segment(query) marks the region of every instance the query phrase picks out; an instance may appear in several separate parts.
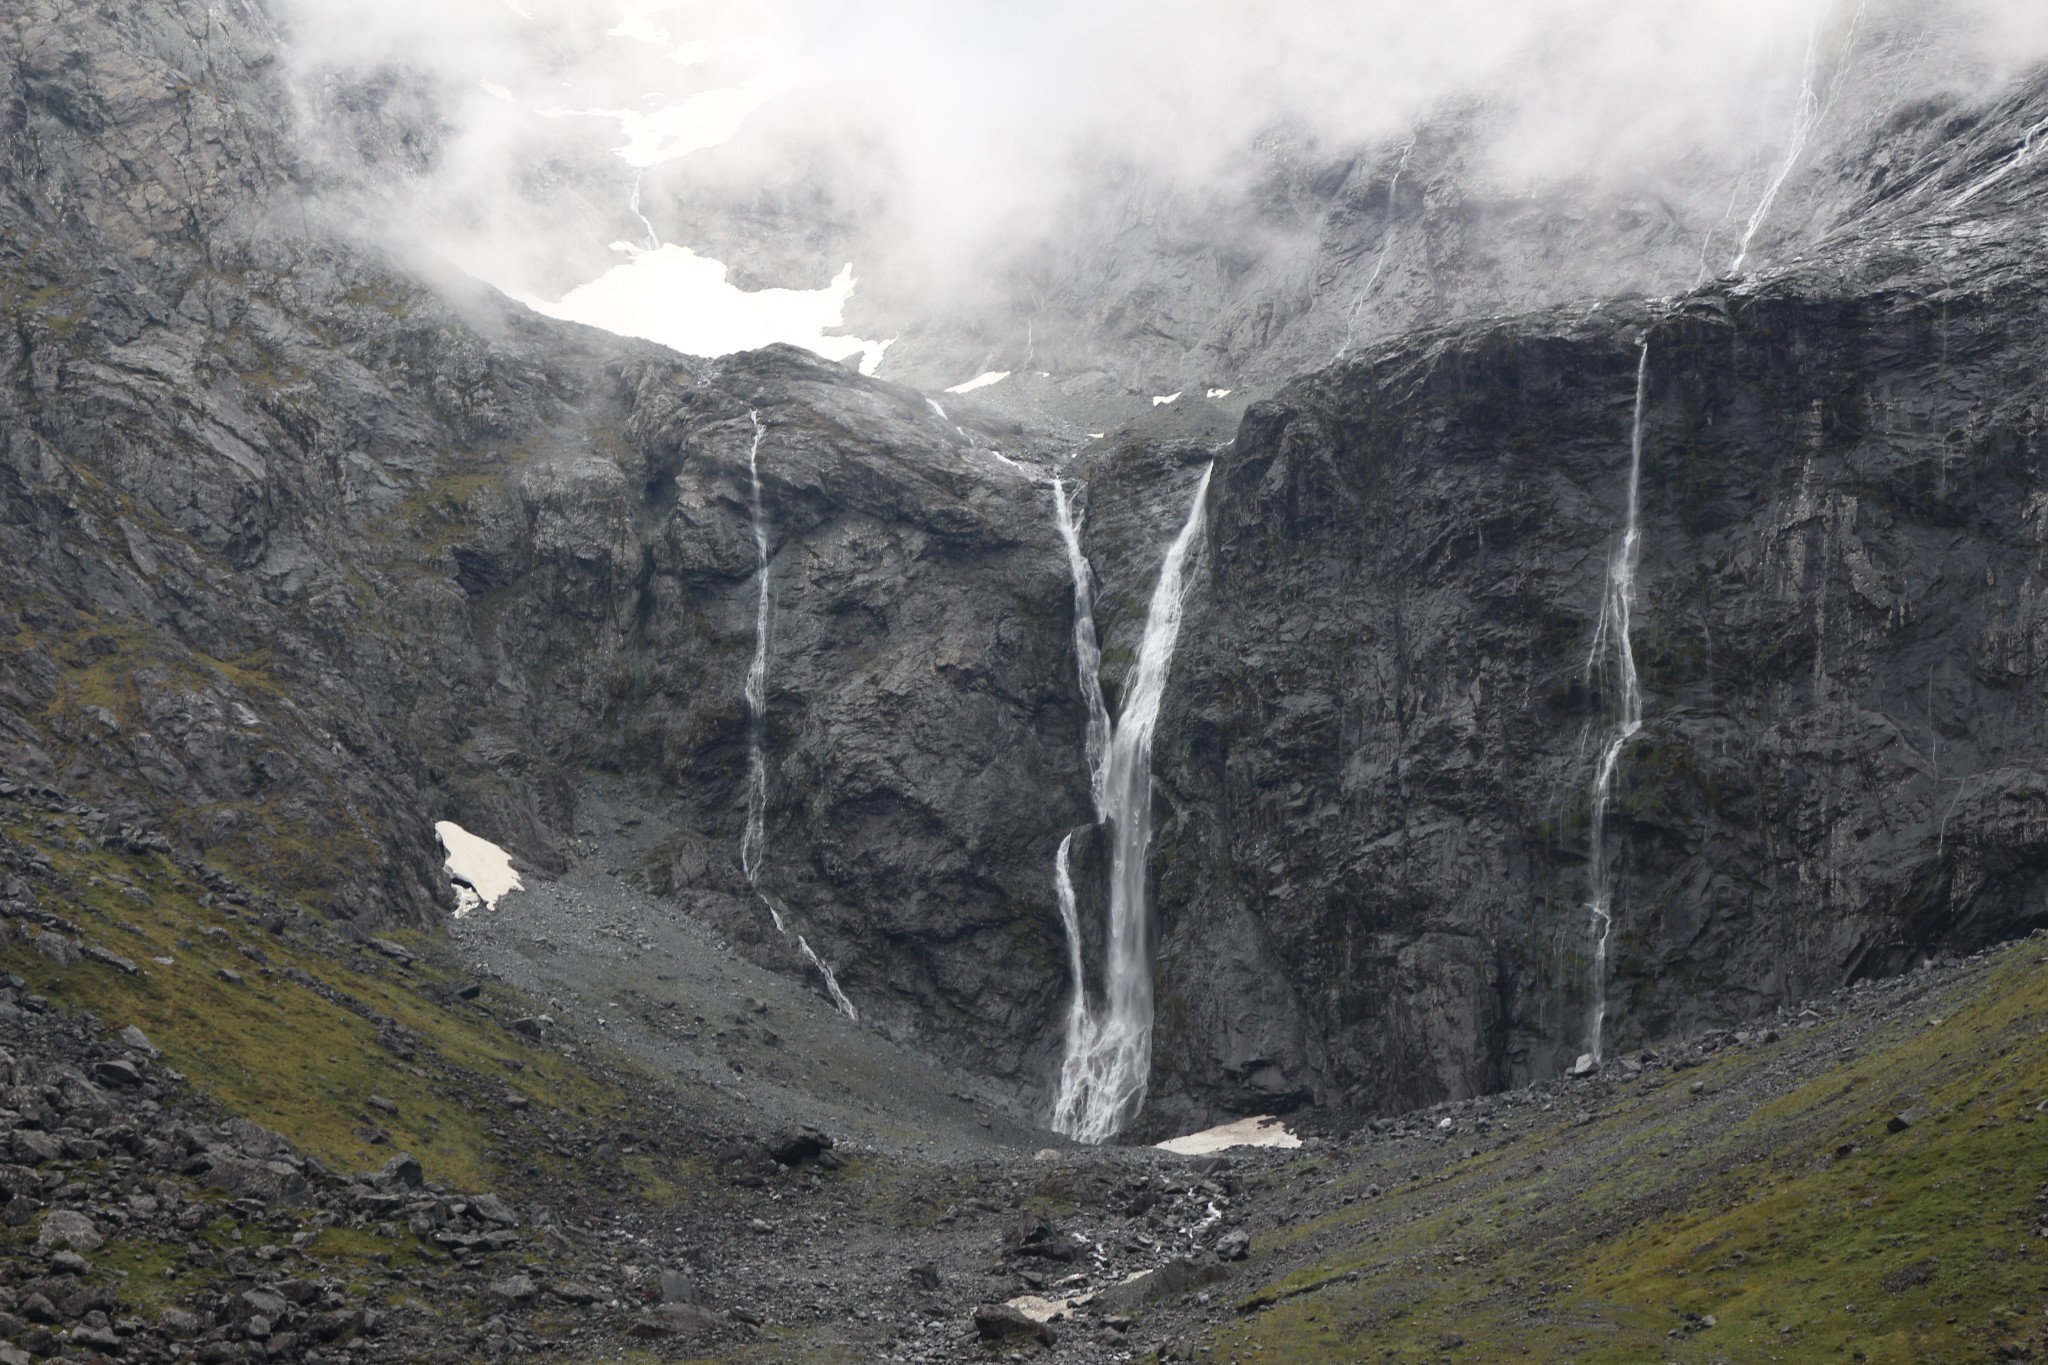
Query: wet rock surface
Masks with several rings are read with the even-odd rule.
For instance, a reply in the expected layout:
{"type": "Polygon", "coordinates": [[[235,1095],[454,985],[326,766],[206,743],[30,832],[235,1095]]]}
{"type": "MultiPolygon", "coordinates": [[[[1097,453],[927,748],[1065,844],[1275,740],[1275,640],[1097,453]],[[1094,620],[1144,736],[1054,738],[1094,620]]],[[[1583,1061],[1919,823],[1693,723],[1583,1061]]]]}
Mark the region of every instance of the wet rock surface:
{"type": "Polygon", "coordinates": [[[1392,1110],[1557,1075],[1585,1049],[1592,1010],[1588,789],[1617,696],[1587,664],[1609,558],[1621,539],[1639,347],[1648,344],[1639,558],[1632,639],[1646,697],[1643,727],[1624,748],[1607,842],[1620,892],[1607,986],[1609,1040],[1634,1047],[2028,931],[2048,912],[2031,810],[2043,716],[2028,684],[2037,568],[2037,318],[2019,282],[2041,277],[2038,185],[1966,224],[1948,207],[1985,164],[1930,155],[1911,194],[1877,193],[1820,260],[1668,301],[1551,314],[1374,347],[1255,406],[1217,465],[1205,583],[1189,622],[1158,753],[1165,816],[1155,866],[1164,918],[1162,1074],[1175,1086],[1243,1110],[1300,1098],[1392,1110]]]}
{"type": "MultiPolygon", "coordinates": [[[[493,942],[493,968],[543,1001],[565,990],[648,1059],[726,1033],[690,1076],[785,1093],[775,1120],[799,1133],[838,1027],[738,865],[757,587],[748,451],[758,454],[770,567],[764,888],[861,1007],[860,1074],[895,1040],[924,1047],[920,1091],[969,1094],[957,1141],[1019,1143],[1041,1115],[1069,983],[1050,886],[1053,849],[1091,820],[1068,616],[1072,597],[1045,474],[1078,450],[1111,698],[1129,667],[1153,576],[1200,468],[1214,461],[1209,526],[1157,748],[1161,1027],[1149,1135],[1305,1104],[1366,1116],[1517,1085],[1572,1065],[1590,1004],[1584,911],[1588,738],[1610,706],[1581,664],[1620,512],[1638,342],[1650,344],[1638,640],[1649,709],[1625,757],[1613,839],[1623,893],[1610,1034],[1624,1050],[1753,1017],[1840,984],[2025,931],[2043,917],[2037,666],[2039,168],[2015,158],[2042,111],[2038,81],[1977,112],[1870,104],[1832,133],[1826,173],[1773,249],[1781,269],[1669,299],[1480,318],[1538,303],[1546,246],[1496,280],[1471,257],[1448,146],[1414,149],[1424,199],[1403,200],[1388,156],[1275,173],[1321,196],[1269,273],[1202,285],[1160,313],[1230,317],[1216,341],[1100,328],[1147,375],[1154,351],[1273,358],[1262,385],[1321,355],[1346,307],[1346,357],[1253,406],[1152,405],[1140,386],[1034,373],[948,408],[783,348],[709,363],[539,319],[485,291],[426,277],[349,230],[382,176],[432,150],[400,100],[330,89],[348,148],[312,136],[262,15],[168,2],[131,16],[36,0],[0,76],[14,146],[0,218],[9,267],[0,460],[0,755],[8,785],[66,804],[93,851],[175,855],[266,916],[299,901],[342,924],[437,926],[452,900],[429,822],[451,816],[549,878],[528,943],[493,942]],[[1416,301],[1350,329],[1372,248],[1414,222],[1445,269],[1386,262],[1416,301]],[[735,999],[689,1013],[656,964],[709,946],[723,987],[764,1000],[777,973],[790,1026],[735,999]],[[1328,255],[1343,267],[1289,318],[1239,310],[1328,255]]],[[[144,982],[150,966],[83,932],[22,864],[0,873],[7,951],[144,982]]],[[[1609,227],[1652,289],[1677,288],[1683,231],[1634,221],[1609,227]]],[[[755,1136],[732,1171],[751,1191],[852,1158],[844,1143],[783,1163],[755,1136]]],[[[256,1157],[222,1163],[242,1197],[297,1198],[305,1174],[256,1157]]],[[[148,1094],[150,1052],[133,1044],[86,1073],[105,1095],[148,1094]]],[[[1099,301],[1133,323],[1165,266],[1140,260],[1099,301]]],[[[1101,850],[1076,839],[1089,951],[1099,936],[1101,850]]],[[[66,1159],[61,1139],[30,1125],[8,1139],[16,1161],[66,1159]]],[[[537,1006],[511,1026],[538,1043],[586,1025],[537,1006]]],[[[218,982],[260,996],[265,963],[218,965],[218,982]]],[[[380,934],[366,949],[400,968],[413,951],[380,934]]],[[[864,1078],[851,1109],[887,1107],[864,1078]]]]}

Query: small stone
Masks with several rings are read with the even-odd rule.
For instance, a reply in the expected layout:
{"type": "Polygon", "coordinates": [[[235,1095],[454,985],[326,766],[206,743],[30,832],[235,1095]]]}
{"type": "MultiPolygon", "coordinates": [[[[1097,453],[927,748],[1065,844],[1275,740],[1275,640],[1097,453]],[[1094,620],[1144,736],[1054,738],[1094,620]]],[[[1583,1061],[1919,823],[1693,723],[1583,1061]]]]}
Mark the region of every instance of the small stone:
{"type": "Polygon", "coordinates": [[[769,1153],[779,1164],[793,1166],[817,1157],[834,1146],[834,1140],[820,1129],[807,1125],[778,1133],[769,1139],[766,1145],[769,1153]]]}
{"type": "Polygon", "coordinates": [[[773,1229],[772,1225],[760,1218],[754,1218],[749,1221],[748,1226],[751,1231],[764,1235],[772,1233],[773,1229]]]}
{"type": "Polygon", "coordinates": [[[399,1109],[397,1104],[388,1098],[372,1092],[367,1101],[369,1107],[391,1116],[397,1116],[399,1109]]]}
{"type": "Polygon", "coordinates": [[[1057,1337],[1048,1324],[1038,1322],[1021,1310],[1006,1304],[987,1304],[974,1308],[973,1319],[977,1333],[984,1342],[999,1342],[1030,1339],[1050,1348],[1057,1337]]]}
{"type": "Polygon", "coordinates": [[[1246,1259],[1250,1250],[1250,1239],[1248,1233],[1240,1228],[1226,1233],[1218,1240],[1215,1247],[1216,1253],[1221,1260],[1234,1262],[1246,1259]]]}
{"type": "Polygon", "coordinates": [[[469,1202],[473,1211],[482,1218],[507,1227],[516,1226],[519,1220],[517,1214],[496,1195],[491,1192],[470,1197],[469,1202]]]}
{"type": "Polygon", "coordinates": [[[251,1336],[267,1337],[270,1333],[268,1326],[260,1331],[255,1330],[255,1323],[265,1319],[275,1322],[289,1311],[289,1301],[273,1288],[257,1287],[243,1292],[237,1299],[237,1309],[250,1315],[251,1336]]]}
{"type": "Polygon", "coordinates": [[[538,1292],[534,1281],[526,1274],[515,1274],[489,1284],[486,1295],[504,1306],[524,1304],[533,1300],[538,1292]]]}
{"type": "Polygon", "coordinates": [[[390,1158],[372,1179],[373,1183],[387,1186],[394,1185],[415,1189],[421,1187],[424,1182],[424,1174],[420,1163],[408,1154],[401,1152],[390,1158]]]}
{"type": "Polygon", "coordinates": [[[926,1263],[910,1267],[907,1273],[909,1281],[918,1288],[926,1291],[936,1291],[941,1286],[941,1275],[934,1263],[926,1263]]]}
{"type": "Polygon", "coordinates": [[[67,968],[77,966],[84,959],[77,945],[61,935],[45,931],[34,936],[33,945],[40,955],[60,967],[67,968]]]}
{"type": "Polygon", "coordinates": [[[100,962],[130,976],[140,975],[140,969],[134,962],[98,945],[85,944],[81,946],[81,957],[100,962]]]}
{"type": "Polygon", "coordinates": [[[131,1088],[140,1086],[144,1080],[142,1074],[132,1062],[120,1059],[97,1061],[92,1068],[93,1079],[102,1085],[120,1088],[131,1088]]]}
{"type": "Polygon", "coordinates": [[[26,1129],[19,1129],[14,1132],[11,1139],[11,1149],[15,1161],[27,1165],[37,1165],[57,1159],[62,1154],[62,1144],[56,1139],[44,1133],[26,1129]]]}
{"type": "Polygon", "coordinates": [[[71,1330],[70,1341],[75,1346],[82,1346],[108,1352],[119,1350],[121,1345],[120,1337],[110,1327],[81,1325],[71,1330]]]}
{"type": "Polygon", "coordinates": [[[245,980],[241,974],[231,969],[223,967],[218,969],[215,974],[220,981],[232,985],[240,985],[245,980]]]}
{"type": "Polygon", "coordinates": [[[1568,1074],[1574,1077],[1582,1077],[1592,1074],[1598,1070],[1598,1063],[1591,1053],[1579,1054],[1573,1065],[1569,1070],[1568,1074]]]}
{"type": "Polygon", "coordinates": [[[1887,1121],[1887,1131],[1894,1134],[1905,1131],[1926,1117],[1928,1112],[1923,1108],[1914,1107],[1896,1114],[1887,1121]]]}
{"type": "Polygon", "coordinates": [[[158,1057],[160,1053],[138,1026],[130,1025],[123,1028],[118,1035],[123,1044],[133,1050],[151,1058],[158,1057]]]}
{"type": "Polygon", "coordinates": [[[661,1271],[658,1282],[660,1299],[663,1304],[689,1304],[701,1306],[703,1301],[701,1292],[691,1277],[679,1271],[671,1269],[661,1271]]]}
{"type": "Polygon", "coordinates": [[[76,1252],[69,1250],[60,1250],[49,1258],[48,1265],[53,1272],[84,1277],[91,1273],[92,1265],[76,1252]]]}
{"type": "Polygon", "coordinates": [[[403,946],[389,939],[373,937],[368,940],[369,945],[376,951],[403,964],[411,963],[415,956],[403,946]]]}
{"type": "Polygon", "coordinates": [[[39,1250],[61,1245],[77,1251],[91,1252],[99,1249],[105,1241],[93,1221],[84,1214],[71,1210],[54,1210],[44,1216],[40,1226],[37,1244],[39,1250]]]}

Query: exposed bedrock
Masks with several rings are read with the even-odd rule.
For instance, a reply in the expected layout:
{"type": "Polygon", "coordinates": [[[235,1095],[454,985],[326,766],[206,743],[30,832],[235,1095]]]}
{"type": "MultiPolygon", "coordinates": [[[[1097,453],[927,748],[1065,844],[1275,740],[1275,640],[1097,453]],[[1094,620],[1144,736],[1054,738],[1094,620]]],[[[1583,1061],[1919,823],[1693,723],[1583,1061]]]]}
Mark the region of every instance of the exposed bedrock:
{"type": "Polygon", "coordinates": [[[1160,751],[1161,1089],[1236,1107],[1313,1097],[1393,1110],[1554,1074],[1585,1046],[1590,771],[1610,705],[1585,668],[1607,562],[1623,522],[1638,339],[1650,345],[1634,644],[1647,696],[1643,728],[1624,751],[1609,846],[1618,890],[1608,1036],[1623,1049],[2019,932],[2048,919],[2048,750],[2042,705],[2044,526],[2040,322],[2021,286],[2043,263],[2021,237],[1961,249],[1935,230],[1846,253],[1850,271],[1804,271],[1655,308],[1628,305],[1392,344],[1295,384],[1252,412],[1217,473],[1206,608],[1192,615],[1160,751]]]}

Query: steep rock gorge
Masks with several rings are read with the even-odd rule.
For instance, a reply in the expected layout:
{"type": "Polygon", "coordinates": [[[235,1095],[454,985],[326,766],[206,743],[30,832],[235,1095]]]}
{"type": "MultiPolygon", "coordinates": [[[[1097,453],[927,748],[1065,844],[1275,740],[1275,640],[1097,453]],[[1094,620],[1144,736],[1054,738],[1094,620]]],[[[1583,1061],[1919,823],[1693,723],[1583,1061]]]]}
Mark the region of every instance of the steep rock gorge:
{"type": "MultiPolygon", "coordinates": [[[[1071,584],[1045,475],[1071,452],[1038,430],[944,419],[919,394],[780,348],[710,362],[552,322],[356,232],[378,181],[433,155],[433,129],[396,86],[323,91],[318,139],[260,8],[167,3],[121,12],[29,4],[0,82],[10,153],[1,206],[0,763],[361,923],[433,923],[449,904],[430,822],[453,817],[545,873],[579,858],[578,791],[595,776],[622,777],[663,837],[637,876],[769,963],[798,972],[739,868],[757,582],[747,463],[756,421],[770,559],[764,884],[872,1021],[1045,1102],[1068,985],[1051,877],[1054,849],[1092,817],[1071,631],[1071,584]]],[[[2043,919],[2042,536],[2038,174],[2022,136],[2042,115],[2037,84],[1981,109],[1933,103],[1853,124],[1799,263],[1655,304],[1633,300],[1413,332],[1426,303],[1360,330],[1346,356],[1251,409],[1234,443],[1168,437],[1173,410],[1088,447],[1077,459],[1111,705],[1123,687],[1163,549],[1212,459],[1208,520],[1156,748],[1159,1041],[1150,1127],[1306,1101],[1385,1111],[1555,1073],[1584,1042],[1588,767],[1606,705],[1582,667],[1622,503],[1639,342],[1650,345],[1636,642],[1649,704],[1624,758],[1612,839],[1619,893],[1610,1036],[1627,1047],[2017,931],[2043,919]]],[[[1434,242],[1458,317],[1541,301],[1546,245],[1506,272],[1462,255],[1448,188],[1434,242]]],[[[1379,236],[1345,235],[1341,286],[1303,274],[1316,307],[1273,365],[1324,353],[1379,236]]],[[[1352,202],[1310,235],[1405,211],[1384,158],[1314,182],[1352,202]]],[[[1101,847],[1075,841],[1083,934],[1099,952],[1101,847]]],[[[1676,280],[1690,235],[1651,225],[1658,287],[1676,280]]],[[[1151,266],[1082,292],[1139,313],[1151,266]]],[[[1196,373],[1163,362],[1148,331],[1122,357],[1144,375],[1196,373]]]]}

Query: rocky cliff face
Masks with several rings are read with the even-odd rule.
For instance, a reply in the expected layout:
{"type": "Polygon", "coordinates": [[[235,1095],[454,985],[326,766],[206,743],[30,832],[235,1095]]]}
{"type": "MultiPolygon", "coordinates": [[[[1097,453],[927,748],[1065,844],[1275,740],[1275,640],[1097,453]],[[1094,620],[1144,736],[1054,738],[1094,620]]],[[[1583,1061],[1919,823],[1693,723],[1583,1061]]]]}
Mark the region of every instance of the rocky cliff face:
{"type": "Polygon", "coordinates": [[[17,156],[6,205],[9,449],[4,469],[6,762],[362,920],[432,920],[448,899],[429,822],[454,816],[545,870],[575,856],[575,785],[591,770],[640,774],[673,835],[653,880],[781,961],[736,868],[747,734],[740,687],[754,646],[755,571],[746,462],[757,412],[775,595],[769,679],[770,819],[767,882],[877,1018],[944,1038],[1000,1071],[1043,1044],[1036,1019],[1052,1008],[1057,950],[1029,891],[1088,798],[1064,614],[1067,577],[1047,489],[935,416],[921,398],[789,351],[712,365],[538,319],[470,287],[429,288],[350,232],[340,211],[408,140],[371,91],[328,96],[353,112],[351,163],[298,145],[299,110],[260,15],[171,6],[130,22],[54,7],[35,17],[7,102],[17,156]]]}
{"type": "MultiPolygon", "coordinates": [[[[132,15],[32,4],[5,67],[0,529],[0,761],[345,916],[432,922],[448,902],[430,821],[453,817],[545,872],[582,857],[577,789],[593,773],[625,775],[663,837],[637,876],[772,964],[800,971],[739,869],[758,576],[747,457],[756,437],[770,562],[762,879],[870,1020],[1033,1093],[1054,1067],[1067,982],[1050,872],[1059,839],[1091,820],[1066,564],[1045,476],[1061,442],[1027,428],[958,430],[915,393],[782,349],[708,362],[554,323],[372,247],[349,227],[386,178],[434,156],[434,128],[405,83],[322,90],[317,140],[261,10],[164,3],[132,15]]],[[[1840,154],[1803,263],[1656,304],[1632,301],[1369,340],[1250,412],[1233,443],[1136,427],[1079,461],[1113,706],[1160,560],[1202,466],[1215,461],[1208,526],[1159,740],[1159,1119],[1300,1101],[1409,1106],[1553,1073],[1583,1045],[1589,764],[1611,704],[1583,668],[1606,560],[1621,520],[1639,344],[1650,346],[1636,647],[1649,700],[1626,754],[1611,849],[1620,893],[1611,1036],[1625,1046],[2008,933],[2043,918],[2042,535],[2038,186],[2022,134],[2042,113],[2035,88],[1963,117],[1939,103],[1854,123],[1867,155],[1840,154]]],[[[1373,249],[1415,206],[1363,160],[1329,183],[1389,221],[1325,214],[1353,273],[1305,285],[1320,321],[1298,346],[1238,328],[1229,353],[1279,367],[1320,355],[1373,249]]],[[[1446,237],[1444,279],[1506,277],[1446,237]]],[[[1082,840],[1077,866],[1092,938],[1099,853],[1082,840]]],[[[1145,372],[1154,342],[1132,334],[1119,359],[1145,372]]],[[[1659,262],[1694,239],[1656,228],[1659,262]]],[[[1194,287],[1160,308],[1215,309],[1194,287]]]]}
{"type": "Polygon", "coordinates": [[[1624,519],[1638,346],[1648,346],[1635,648],[1647,697],[1643,729],[1625,749],[1609,840],[1620,906],[1609,988],[1610,1039],[1631,1047],[2026,930],[2046,916],[2037,644],[2043,486],[2039,322],[2022,281],[2040,278],[2037,185],[2002,137],[1943,145],[1867,198],[1857,227],[1787,271],[1658,303],[1554,314],[1385,345],[1298,383],[1253,411],[1217,470],[1208,607],[1187,642],[1165,775],[1173,817],[1159,857],[1165,1071],[1193,1091],[1244,1104],[1304,1094],[1394,1109],[1554,1074],[1584,1047],[1590,995],[1589,786],[1615,705],[1586,666],[1607,567],[1624,519]]]}

